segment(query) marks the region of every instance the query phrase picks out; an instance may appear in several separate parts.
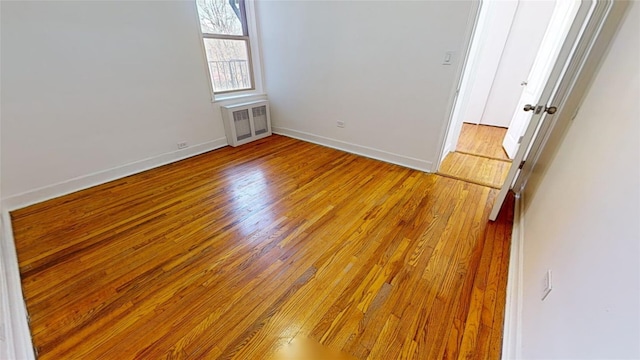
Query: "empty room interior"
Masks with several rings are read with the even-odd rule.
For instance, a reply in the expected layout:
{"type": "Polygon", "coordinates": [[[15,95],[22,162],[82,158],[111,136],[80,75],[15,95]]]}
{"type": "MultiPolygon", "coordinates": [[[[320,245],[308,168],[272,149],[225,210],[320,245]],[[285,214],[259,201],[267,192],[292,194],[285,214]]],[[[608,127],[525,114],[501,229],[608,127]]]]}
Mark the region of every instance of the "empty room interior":
{"type": "Polygon", "coordinates": [[[0,1],[0,359],[640,359],[640,115],[640,4],[633,1],[583,0],[338,1],[226,0],[133,1],[0,1]]]}

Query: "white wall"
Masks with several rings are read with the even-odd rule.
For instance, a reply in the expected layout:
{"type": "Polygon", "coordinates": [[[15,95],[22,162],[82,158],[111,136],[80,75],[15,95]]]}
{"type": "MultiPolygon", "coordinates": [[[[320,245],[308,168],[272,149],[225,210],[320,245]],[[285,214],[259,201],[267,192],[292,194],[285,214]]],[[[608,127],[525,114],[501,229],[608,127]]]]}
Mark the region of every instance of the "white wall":
{"type": "Polygon", "coordinates": [[[470,1],[424,1],[420,2],[388,1],[266,1],[257,3],[257,16],[261,37],[266,88],[270,100],[274,131],[346,149],[425,170],[431,170],[439,155],[456,80],[460,52],[464,46],[469,14],[472,5],[470,1]],[[456,51],[452,65],[441,65],[446,51],[456,51]],[[337,120],[346,122],[344,129],[336,126],[337,120]]]}
{"type": "Polygon", "coordinates": [[[137,171],[142,167],[189,155],[192,148],[201,151],[226,144],[220,112],[211,102],[209,87],[194,3],[189,1],[143,1],[3,2],[1,6],[1,52],[2,196],[6,198],[53,186],[54,190],[37,192],[29,200],[41,200],[58,192],[65,192],[137,171]],[[191,148],[181,152],[175,152],[178,141],[187,141],[191,148]],[[143,164],[136,163],[146,159],[157,159],[143,164]],[[54,186],[72,180],[69,186],[54,186]],[[124,167],[123,171],[104,171],[124,167]],[[87,181],[73,181],[87,176],[87,181]]]}
{"type": "Polygon", "coordinates": [[[640,217],[640,124],[637,107],[640,96],[640,4],[633,2],[579,110],[556,154],[533,191],[525,189],[524,240],[524,297],[522,305],[522,354],[525,359],[597,359],[640,358],[640,258],[640,230],[638,224],[640,217]],[[547,269],[552,269],[554,288],[546,300],[540,301],[542,276],[547,269]]]}

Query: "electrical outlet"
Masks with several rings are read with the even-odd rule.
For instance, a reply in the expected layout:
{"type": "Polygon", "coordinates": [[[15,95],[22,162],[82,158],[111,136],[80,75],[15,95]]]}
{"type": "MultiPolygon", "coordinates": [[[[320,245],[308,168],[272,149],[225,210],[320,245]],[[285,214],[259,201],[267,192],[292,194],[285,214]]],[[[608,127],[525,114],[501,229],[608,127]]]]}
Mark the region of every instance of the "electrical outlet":
{"type": "Polygon", "coordinates": [[[552,286],[552,270],[548,269],[545,274],[543,278],[542,287],[542,293],[541,300],[545,300],[551,291],[553,287],[552,286]]]}
{"type": "Polygon", "coordinates": [[[177,144],[177,148],[179,149],[183,149],[188,147],[188,143],[186,142],[178,142],[177,144]]]}
{"type": "Polygon", "coordinates": [[[344,128],[345,126],[345,122],[343,121],[338,120],[337,123],[337,127],[344,128]]]}
{"type": "Polygon", "coordinates": [[[447,51],[446,53],[445,51],[445,56],[444,56],[442,64],[445,65],[451,65],[453,60],[454,52],[452,51],[447,51]]]}

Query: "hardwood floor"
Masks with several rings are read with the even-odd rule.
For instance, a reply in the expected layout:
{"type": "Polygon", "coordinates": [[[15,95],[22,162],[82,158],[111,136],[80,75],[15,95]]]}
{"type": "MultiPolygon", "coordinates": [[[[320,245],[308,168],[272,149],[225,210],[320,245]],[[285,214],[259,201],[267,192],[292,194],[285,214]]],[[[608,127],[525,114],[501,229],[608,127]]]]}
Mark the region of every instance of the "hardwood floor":
{"type": "Polygon", "coordinates": [[[447,155],[441,164],[438,174],[460,180],[469,182],[498,189],[502,186],[508,174],[511,163],[503,160],[490,159],[485,157],[464,153],[454,152],[447,155]]]}
{"type": "Polygon", "coordinates": [[[449,153],[441,164],[437,174],[455,179],[498,189],[503,185],[511,165],[511,161],[507,156],[502,147],[502,141],[508,129],[490,126],[464,123],[455,152],[449,153]]]}
{"type": "Polygon", "coordinates": [[[502,143],[507,131],[506,128],[492,126],[463,123],[461,132],[456,149],[457,152],[484,156],[485,157],[504,160],[510,160],[502,147],[502,143]]]}
{"type": "Polygon", "coordinates": [[[369,359],[496,359],[500,357],[513,203],[511,198],[495,223],[487,220],[497,190],[432,174],[428,174],[276,135],[238,148],[228,147],[19,210],[11,213],[25,298],[31,318],[31,331],[40,359],[155,359],[160,358],[223,359],[285,359],[320,358],[369,359]]]}

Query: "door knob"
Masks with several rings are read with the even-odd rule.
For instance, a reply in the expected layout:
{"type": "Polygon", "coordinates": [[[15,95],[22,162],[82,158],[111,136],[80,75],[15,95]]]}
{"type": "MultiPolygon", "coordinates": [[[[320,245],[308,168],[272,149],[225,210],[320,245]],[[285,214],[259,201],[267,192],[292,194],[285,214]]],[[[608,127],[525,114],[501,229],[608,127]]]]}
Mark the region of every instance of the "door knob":
{"type": "Polygon", "coordinates": [[[524,111],[535,111],[535,114],[538,114],[543,111],[551,115],[557,112],[557,107],[553,106],[549,107],[543,106],[533,106],[535,105],[526,104],[524,107],[524,111]]]}

